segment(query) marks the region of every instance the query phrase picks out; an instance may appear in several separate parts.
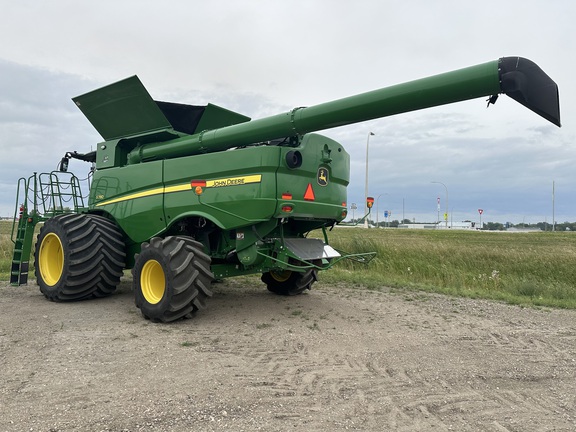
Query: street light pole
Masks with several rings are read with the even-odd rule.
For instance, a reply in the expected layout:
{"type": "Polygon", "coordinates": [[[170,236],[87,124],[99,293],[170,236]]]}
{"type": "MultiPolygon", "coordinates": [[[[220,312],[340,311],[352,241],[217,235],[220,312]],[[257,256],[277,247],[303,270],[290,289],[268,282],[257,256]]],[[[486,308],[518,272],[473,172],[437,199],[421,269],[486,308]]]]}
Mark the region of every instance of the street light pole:
{"type": "MultiPolygon", "coordinates": [[[[367,205],[368,191],[368,171],[369,149],[369,144],[370,136],[374,136],[375,134],[373,132],[369,132],[368,137],[367,135],[366,154],[366,159],[365,170],[366,170],[365,177],[365,198],[364,202],[365,206],[365,214],[367,214],[369,209],[367,205]]],[[[368,228],[368,217],[366,217],[364,221],[364,228],[368,228]]]]}
{"type": "Polygon", "coordinates": [[[555,181],[553,181],[552,184],[552,220],[553,218],[552,227],[552,231],[555,231],[555,181]]]}
{"type": "Polygon", "coordinates": [[[445,225],[447,229],[448,227],[448,189],[446,185],[444,183],[436,181],[432,181],[431,183],[434,183],[443,185],[445,189],[446,193],[446,204],[445,221],[445,225]]]}

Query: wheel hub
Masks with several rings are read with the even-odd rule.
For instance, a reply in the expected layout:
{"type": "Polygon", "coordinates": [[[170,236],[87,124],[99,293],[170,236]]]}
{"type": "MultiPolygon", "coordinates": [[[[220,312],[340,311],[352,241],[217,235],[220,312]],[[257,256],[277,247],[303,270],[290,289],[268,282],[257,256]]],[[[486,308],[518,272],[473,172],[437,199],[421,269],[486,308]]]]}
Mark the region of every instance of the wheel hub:
{"type": "Polygon", "coordinates": [[[278,282],[283,282],[287,281],[290,277],[292,273],[292,271],[288,270],[282,270],[278,271],[270,271],[270,275],[278,282]]]}
{"type": "Polygon", "coordinates": [[[54,286],[60,279],[62,275],[64,264],[64,254],[62,244],[60,239],[55,233],[49,233],[43,238],[39,253],[39,267],[42,278],[48,286],[54,286]]]}
{"type": "Polygon", "coordinates": [[[156,304],[160,302],[165,294],[166,286],[166,282],[164,270],[159,262],[155,260],[149,260],[143,266],[141,274],[141,284],[142,293],[147,302],[151,304],[156,304]]]}

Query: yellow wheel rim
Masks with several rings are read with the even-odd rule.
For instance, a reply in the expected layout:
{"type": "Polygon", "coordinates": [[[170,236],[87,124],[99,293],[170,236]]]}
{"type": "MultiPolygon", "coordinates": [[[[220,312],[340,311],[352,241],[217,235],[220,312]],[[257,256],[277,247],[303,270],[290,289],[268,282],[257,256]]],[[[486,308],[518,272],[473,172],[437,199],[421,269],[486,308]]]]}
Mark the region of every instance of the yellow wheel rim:
{"type": "Polygon", "coordinates": [[[156,304],[160,302],[165,294],[166,284],[165,274],[161,265],[157,260],[149,260],[144,265],[142,269],[140,282],[142,293],[146,301],[151,304],[156,304]]]}
{"type": "Polygon", "coordinates": [[[55,233],[48,233],[43,239],[39,251],[39,257],[38,255],[40,273],[43,281],[49,286],[54,286],[60,279],[63,273],[64,261],[64,254],[62,244],[60,239],[55,233]]]}
{"type": "Polygon", "coordinates": [[[284,270],[280,271],[270,271],[271,276],[278,282],[283,282],[287,281],[290,277],[292,273],[292,271],[288,270],[284,270]]]}

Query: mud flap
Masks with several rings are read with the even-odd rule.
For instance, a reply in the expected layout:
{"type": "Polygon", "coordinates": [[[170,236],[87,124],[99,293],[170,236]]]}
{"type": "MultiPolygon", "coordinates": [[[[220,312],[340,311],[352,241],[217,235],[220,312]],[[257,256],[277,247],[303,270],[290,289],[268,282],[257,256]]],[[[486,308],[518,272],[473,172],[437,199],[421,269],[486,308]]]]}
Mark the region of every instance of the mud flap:
{"type": "Polygon", "coordinates": [[[297,238],[290,239],[285,239],[284,242],[285,247],[297,257],[304,261],[309,261],[321,259],[328,259],[337,258],[341,256],[336,250],[319,239],[297,238]]]}

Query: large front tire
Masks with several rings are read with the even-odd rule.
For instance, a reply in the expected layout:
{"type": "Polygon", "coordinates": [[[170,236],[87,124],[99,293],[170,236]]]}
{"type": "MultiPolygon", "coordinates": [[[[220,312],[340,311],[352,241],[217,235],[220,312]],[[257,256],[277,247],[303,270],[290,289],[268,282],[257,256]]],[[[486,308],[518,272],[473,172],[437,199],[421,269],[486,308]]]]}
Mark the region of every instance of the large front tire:
{"type": "Polygon", "coordinates": [[[188,318],[197,310],[204,308],[206,298],[211,296],[210,284],[213,279],[213,275],[210,270],[210,257],[204,253],[202,244],[188,237],[173,236],[162,239],[157,237],[142,244],[140,254],[136,255],[134,268],[132,269],[135,304],[141,311],[144,317],[155,322],[169,322],[184,318],[188,318]]]}
{"type": "Polygon", "coordinates": [[[317,269],[310,269],[304,272],[297,272],[288,270],[274,271],[263,273],[261,280],[267,285],[267,289],[272,292],[280,295],[291,296],[302,294],[305,290],[310,290],[312,285],[317,279],[317,269]]]}
{"type": "Polygon", "coordinates": [[[125,263],[125,254],[122,234],[113,222],[99,216],[84,214],[63,214],[50,219],[45,222],[39,233],[35,249],[35,269],[37,281],[44,296],[53,301],[68,301],[107,296],[114,292],[120,281],[125,263]]]}

